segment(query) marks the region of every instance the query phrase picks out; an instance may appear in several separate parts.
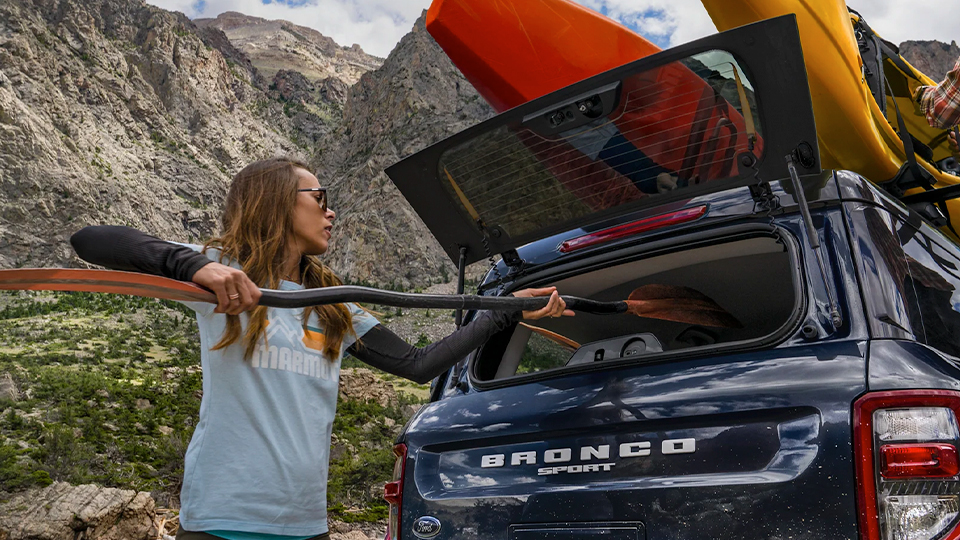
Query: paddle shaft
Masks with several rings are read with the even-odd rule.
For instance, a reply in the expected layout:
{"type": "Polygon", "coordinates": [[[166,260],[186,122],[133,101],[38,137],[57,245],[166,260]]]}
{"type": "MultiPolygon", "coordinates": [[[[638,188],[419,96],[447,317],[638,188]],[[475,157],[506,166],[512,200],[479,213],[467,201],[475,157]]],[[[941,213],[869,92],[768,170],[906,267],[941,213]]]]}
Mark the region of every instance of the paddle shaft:
{"type": "MultiPolygon", "coordinates": [[[[217,303],[216,296],[208,290],[194,284],[157,276],[123,271],[75,269],[34,269],[0,270],[0,290],[44,290],[77,291],[124,294],[182,301],[217,303]]],[[[449,309],[504,310],[536,310],[545,307],[550,297],[495,297],[471,295],[449,295],[404,293],[357,286],[336,286],[323,288],[285,291],[268,289],[261,289],[260,305],[279,308],[304,308],[308,306],[349,302],[364,302],[395,307],[449,309]]],[[[602,302],[571,296],[562,296],[568,309],[599,314],[626,313],[627,302],[602,302]]]]}
{"type": "MultiPolygon", "coordinates": [[[[260,305],[281,308],[300,308],[316,305],[349,302],[363,302],[395,307],[449,309],[499,310],[537,310],[546,306],[550,297],[528,297],[520,298],[508,296],[501,297],[470,295],[451,295],[404,293],[357,286],[335,286],[318,289],[310,289],[291,291],[282,291],[267,289],[261,289],[260,305]]],[[[571,296],[561,296],[570,310],[599,314],[614,314],[627,312],[626,302],[603,302],[571,296]]]]}

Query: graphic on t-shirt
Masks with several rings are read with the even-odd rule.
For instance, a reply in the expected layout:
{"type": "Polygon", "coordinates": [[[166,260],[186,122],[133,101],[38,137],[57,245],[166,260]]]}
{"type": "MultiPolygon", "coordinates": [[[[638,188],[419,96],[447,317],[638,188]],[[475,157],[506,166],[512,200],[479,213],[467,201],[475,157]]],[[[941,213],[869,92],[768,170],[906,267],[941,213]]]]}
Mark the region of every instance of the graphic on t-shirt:
{"type": "Polygon", "coordinates": [[[321,329],[312,327],[308,325],[304,333],[302,341],[304,345],[308,348],[319,351],[322,351],[325,343],[325,337],[321,329]]]}
{"type": "Polygon", "coordinates": [[[297,341],[302,335],[302,327],[299,323],[293,325],[293,321],[288,317],[278,317],[274,318],[269,318],[266,322],[266,337],[268,341],[279,333],[281,333],[283,339],[289,342],[297,341]]]}
{"type": "Polygon", "coordinates": [[[337,376],[339,365],[329,361],[320,354],[324,343],[324,337],[320,329],[312,327],[305,332],[302,326],[292,318],[278,317],[267,321],[266,333],[251,356],[250,365],[255,368],[286,371],[326,380],[337,376]],[[315,355],[312,351],[317,351],[315,355]]]}

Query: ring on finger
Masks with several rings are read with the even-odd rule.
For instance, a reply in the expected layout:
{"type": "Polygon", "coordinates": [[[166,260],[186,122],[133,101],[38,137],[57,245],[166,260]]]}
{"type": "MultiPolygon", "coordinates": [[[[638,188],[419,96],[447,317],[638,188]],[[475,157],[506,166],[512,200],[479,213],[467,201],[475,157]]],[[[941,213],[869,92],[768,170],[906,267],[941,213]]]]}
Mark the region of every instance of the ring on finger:
{"type": "Polygon", "coordinates": [[[228,295],[228,298],[231,300],[236,300],[240,298],[240,294],[239,293],[235,293],[235,294],[228,295]]]}

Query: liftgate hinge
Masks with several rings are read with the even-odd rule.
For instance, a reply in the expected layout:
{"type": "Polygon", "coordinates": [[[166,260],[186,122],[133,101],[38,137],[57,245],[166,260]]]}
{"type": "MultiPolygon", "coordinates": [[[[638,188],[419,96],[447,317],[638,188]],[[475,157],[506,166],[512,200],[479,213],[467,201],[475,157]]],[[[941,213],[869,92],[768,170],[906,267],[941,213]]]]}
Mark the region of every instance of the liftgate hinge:
{"type": "Polygon", "coordinates": [[[770,182],[762,181],[756,184],[749,186],[751,196],[755,202],[754,213],[763,213],[768,214],[777,210],[780,208],[779,199],[775,196],[769,183],[770,182]]]}

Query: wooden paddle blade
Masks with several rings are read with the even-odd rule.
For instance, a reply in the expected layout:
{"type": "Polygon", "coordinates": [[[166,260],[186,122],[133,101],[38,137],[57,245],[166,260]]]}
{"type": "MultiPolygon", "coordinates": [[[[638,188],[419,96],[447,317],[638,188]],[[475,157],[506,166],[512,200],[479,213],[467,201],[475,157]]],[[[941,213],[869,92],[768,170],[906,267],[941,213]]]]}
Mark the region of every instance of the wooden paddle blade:
{"type": "Polygon", "coordinates": [[[730,328],[743,328],[742,324],[732,315],[713,300],[697,290],[688,287],[656,284],[649,284],[633,290],[627,300],[628,312],[641,317],[707,326],[730,328]]]}
{"type": "Polygon", "coordinates": [[[519,322],[520,325],[529,329],[534,332],[543,336],[561,345],[570,350],[575,351],[580,348],[580,343],[573,340],[562,335],[540,327],[528,324],[524,322],[519,322]]]}
{"type": "Polygon", "coordinates": [[[216,295],[196,285],[158,276],[137,273],[106,270],[64,269],[46,269],[28,268],[22,269],[0,270],[0,290],[41,290],[110,293],[148,297],[172,300],[217,303],[216,295]]]}

